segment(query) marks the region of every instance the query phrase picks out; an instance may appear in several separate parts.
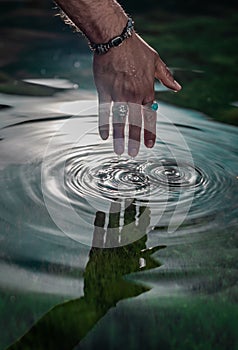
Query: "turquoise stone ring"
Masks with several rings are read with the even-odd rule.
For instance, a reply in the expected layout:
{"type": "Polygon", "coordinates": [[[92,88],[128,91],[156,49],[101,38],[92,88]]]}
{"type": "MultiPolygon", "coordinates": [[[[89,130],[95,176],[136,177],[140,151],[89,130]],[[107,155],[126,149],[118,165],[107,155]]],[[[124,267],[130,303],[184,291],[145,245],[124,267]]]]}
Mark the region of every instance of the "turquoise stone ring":
{"type": "Polygon", "coordinates": [[[159,106],[157,102],[155,100],[151,105],[151,109],[155,111],[157,111],[159,106]]]}

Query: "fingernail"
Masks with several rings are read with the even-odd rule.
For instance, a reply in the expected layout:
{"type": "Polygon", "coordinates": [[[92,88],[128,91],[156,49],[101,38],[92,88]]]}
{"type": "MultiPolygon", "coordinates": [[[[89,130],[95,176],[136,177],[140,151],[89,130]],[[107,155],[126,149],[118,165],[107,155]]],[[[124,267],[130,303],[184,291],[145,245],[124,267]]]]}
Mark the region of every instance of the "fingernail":
{"type": "Polygon", "coordinates": [[[154,141],[152,140],[148,140],[146,144],[148,148],[152,148],[154,144],[154,141]]]}
{"type": "Polygon", "coordinates": [[[119,146],[115,148],[115,153],[119,155],[120,155],[124,152],[124,148],[121,146],[119,146]]]}
{"type": "Polygon", "coordinates": [[[103,129],[100,133],[102,139],[105,140],[108,138],[108,132],[104,130],[103,129]]]}
{"type": "Polygon", "coordinates": [[[182,88],[182,86],[175,80],[174,79],[174,84],[176,88],[176,90],[181,90],[182,88]]]}
{"type": "Polygon", "coordinates": [[[133,148],[129,150],[129,155],[133,157],[135,157],[137,155],[138,151],[136,148],[133,148]]]}

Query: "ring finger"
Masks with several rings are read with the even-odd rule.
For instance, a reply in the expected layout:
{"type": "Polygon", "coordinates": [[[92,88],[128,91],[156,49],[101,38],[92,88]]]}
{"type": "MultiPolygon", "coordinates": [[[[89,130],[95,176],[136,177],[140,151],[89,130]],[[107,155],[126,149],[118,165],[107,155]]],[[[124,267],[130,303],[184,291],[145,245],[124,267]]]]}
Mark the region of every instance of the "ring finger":
{"type": "Polygon", "coordinates": [[[157,115],[156,110],[152,109],[151,106],[152,106],[154,102],[150,103],[147,103],[147,104],[143,106],[144,128],[144,143],[146,147],[151,148],[153,147],[155,142],[156,136],[156,125],[157,115]]]}

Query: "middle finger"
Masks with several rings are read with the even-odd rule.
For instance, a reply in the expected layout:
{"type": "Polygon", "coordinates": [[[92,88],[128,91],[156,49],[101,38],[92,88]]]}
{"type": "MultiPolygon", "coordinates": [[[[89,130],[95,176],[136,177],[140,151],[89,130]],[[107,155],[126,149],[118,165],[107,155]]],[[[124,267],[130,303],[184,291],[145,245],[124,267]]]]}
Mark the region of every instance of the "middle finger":
{"type": "Polygon", "coordinates": [[[133,103],[129,103],[129,131],[128,150],[128,154],[133,157],[134,157],[138,154],[140,146],[141,133],[142,115],[142,108],[140,104],[133,103]]]}

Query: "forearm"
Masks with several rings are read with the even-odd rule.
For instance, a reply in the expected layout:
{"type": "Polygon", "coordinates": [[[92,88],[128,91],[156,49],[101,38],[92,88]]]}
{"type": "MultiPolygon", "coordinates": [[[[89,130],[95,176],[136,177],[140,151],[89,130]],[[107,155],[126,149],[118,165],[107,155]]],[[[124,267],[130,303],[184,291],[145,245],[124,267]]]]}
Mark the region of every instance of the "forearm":
{"type": "Polygon", "coordinates": [[[121,7],[116,1],[112,0],[55,0],[55,1],[69,18],[87,37],[91,41],[95,43],[101,43],[106,42],[111,39],[111,38],[120,34],[125,26],[127,22],[127,16],[121,7]]]}

